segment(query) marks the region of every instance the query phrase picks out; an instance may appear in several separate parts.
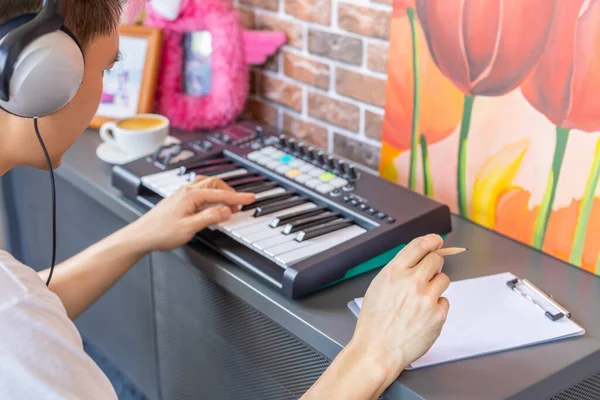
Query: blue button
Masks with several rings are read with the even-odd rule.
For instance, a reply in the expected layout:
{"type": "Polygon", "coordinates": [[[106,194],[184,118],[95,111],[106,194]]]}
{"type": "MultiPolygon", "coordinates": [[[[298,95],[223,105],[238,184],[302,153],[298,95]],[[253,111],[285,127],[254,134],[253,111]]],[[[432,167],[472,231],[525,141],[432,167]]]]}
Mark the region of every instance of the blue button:
{"type": "Polygon", "coordinates": [[[294,160],[295,158],[289,155],[285,155],[280,158],[280,162],[284,164],[287,164],[294,160]]]}

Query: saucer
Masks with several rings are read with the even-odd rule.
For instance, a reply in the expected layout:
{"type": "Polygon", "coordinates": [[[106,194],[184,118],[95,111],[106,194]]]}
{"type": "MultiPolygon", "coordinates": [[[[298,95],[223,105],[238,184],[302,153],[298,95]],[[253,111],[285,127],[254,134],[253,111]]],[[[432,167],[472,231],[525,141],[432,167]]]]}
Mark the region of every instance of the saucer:
{"type": "MultiPolygon", "coordinates": [[[[150,154],[145,154],[132,156],[126,153],[112,144],[106,142],[102,142],[98,147],[96,153],[97,157],[101,160],[107,163],[111,164],[120,165],[128,163],[144,157],[150,154]]],[[[172,136],[168,136],[165,140],[163,146],[180,143],[180,140],[172,136]]]]}

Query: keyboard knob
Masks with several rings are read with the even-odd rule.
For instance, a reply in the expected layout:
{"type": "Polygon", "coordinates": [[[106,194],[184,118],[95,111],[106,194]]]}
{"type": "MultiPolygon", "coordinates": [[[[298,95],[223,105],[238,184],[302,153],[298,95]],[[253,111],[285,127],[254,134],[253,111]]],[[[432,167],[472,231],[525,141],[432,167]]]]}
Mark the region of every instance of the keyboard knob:
{"type": "Polygon", "coordinates": [[[345,175],[346,174],[345,169],[345,161],[341,160],[339,160],[337,164],[336,172],[341,175],[345,175]]]}
{"type": "Polygon", "coordinates": [[[280,135],[279,138],[279,144],[281,147],[285,147],[287,144],[287,140],[285,136],[284,135],[280,135]]]}
{"type": "Polygon", "coordinates": [[[262,141],[264,137],[264,135],[263,128],[259,126],[256,126],[255,131],[255,139],[262,141]]]}
{"type": "Polygon", "coordinates": [[[335,170],[336,166],[336,161],[334,157],[330,156],[328,156],[327,159],[327,167],[330,169],[335,170]]]}
{"type": "Polygon", "coordinates": [[[315,161],[317,161],[317,150],[313,148],[310,148],[309,155],[310,160],[315,161]]]}
{"type": "Polygon", "coordinates": [[[356,180],[358,177],[355,166],[353,165],[352,165],[349,167],[348,176],[351,180],[356,180]]]}
{"type": "Polygon", "coordinates": [[[295,152],[297,149],[297,144],[295,139],[291,138],[288,142],[288,148],[293,152],[295,152]]]}
{"type": "Polygon", "coordinates": [[[318,151],[318,156],[317,161],[322,165],[326,165],[326,156],[324,152],[322,151],[318,151]]]}
{"type": "Polygon", "coordinates": [[[297,149],[298,153],[301,157],[305,157],[306,155],[306,150],[307,150],[304,144],[302,143],[298,143],[297,145],[297,149]]]}

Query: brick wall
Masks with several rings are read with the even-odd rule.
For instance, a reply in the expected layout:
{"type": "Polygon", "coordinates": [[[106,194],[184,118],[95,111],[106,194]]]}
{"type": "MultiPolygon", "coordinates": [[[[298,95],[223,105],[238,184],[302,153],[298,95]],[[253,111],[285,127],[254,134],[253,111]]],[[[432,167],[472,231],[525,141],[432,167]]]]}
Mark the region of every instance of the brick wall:
{"type": "Polygon", "coordinates": [[[281,30],[287,34],[288,43],[261,68],[253,68],[251,75],[251,94],[247,104],[246,115],[286,130],[299,137],[354,161],[372,170],[378,169],[385,89],[391,0],[233,0],[247,29],[281,30]]]}

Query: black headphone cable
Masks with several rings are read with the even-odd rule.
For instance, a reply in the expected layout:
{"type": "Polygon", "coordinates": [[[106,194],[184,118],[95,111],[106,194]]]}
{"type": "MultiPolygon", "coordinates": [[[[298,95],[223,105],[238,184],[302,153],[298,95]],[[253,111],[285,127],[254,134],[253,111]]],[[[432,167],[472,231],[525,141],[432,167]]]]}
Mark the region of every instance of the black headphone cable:
{"type": "Polygon", "coordinates": [[[48,166],[50,173],[52,192],[52,259],[51,263],[50,272],[47,280],[46,285],[49,286],[54,270],[56,255],[56,191],[54,174],[52,164],[48,153],[39,131],[38,122],[38,117],[34,117],[34,127],[39,141],[45,156],[48,166]]]}

